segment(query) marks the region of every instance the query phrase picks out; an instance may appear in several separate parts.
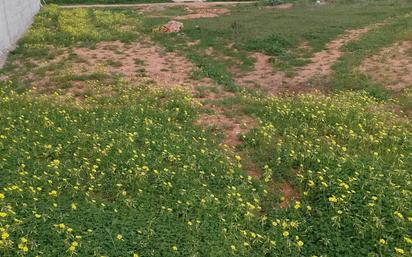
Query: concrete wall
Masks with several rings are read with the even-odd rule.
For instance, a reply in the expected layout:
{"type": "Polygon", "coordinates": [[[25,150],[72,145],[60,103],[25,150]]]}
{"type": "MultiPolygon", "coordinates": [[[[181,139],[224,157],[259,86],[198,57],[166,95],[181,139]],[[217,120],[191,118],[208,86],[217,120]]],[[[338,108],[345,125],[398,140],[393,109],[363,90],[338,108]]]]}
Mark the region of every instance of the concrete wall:
{"type": "Polygon", "coordinates": [[[0,0],[0,67],[5,58],[6,53],[13,48],[18,39],[19,39],[30,25],[32,23],[33,17],[40,9],[40,0],[0,0]]]}

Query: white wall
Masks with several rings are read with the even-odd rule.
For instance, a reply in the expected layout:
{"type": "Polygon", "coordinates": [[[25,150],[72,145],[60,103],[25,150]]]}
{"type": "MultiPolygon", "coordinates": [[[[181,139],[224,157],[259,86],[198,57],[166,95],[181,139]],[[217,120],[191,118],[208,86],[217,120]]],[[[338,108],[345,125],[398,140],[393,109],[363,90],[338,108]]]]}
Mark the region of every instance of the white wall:
{"type": "Polygon", "coordinates": [[[40,0],[0,0],[0,67],[3,58],[3,61],[6,53],[13,48],[14,45],[17,41],[22,35],[32,22],[33,16],[39,11],[40,7],[40,0]]]}

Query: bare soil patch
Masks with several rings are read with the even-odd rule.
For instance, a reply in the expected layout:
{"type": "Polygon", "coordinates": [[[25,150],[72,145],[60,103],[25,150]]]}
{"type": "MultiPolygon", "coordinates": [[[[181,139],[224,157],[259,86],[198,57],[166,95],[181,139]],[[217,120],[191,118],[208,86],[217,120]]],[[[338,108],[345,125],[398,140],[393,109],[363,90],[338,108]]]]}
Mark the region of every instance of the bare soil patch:
{"type": "Polygon", "coordinates": [[[205,18],[213,18],[217,17],[221,15],[227,14],[231,11],[230,10],[225,8],[213,8],[201,7],[191,8],[187,7],[186,9],[189,13],[190,14],[173,17],[175,18],[173,19],[180,20],[194,19],[205,18]]]}
{"type": "Polygon", "coordinates": [[[261,179],[262,175],[262,174],[261,170],[260,170],[255,162],[253,162],[250,166],[249,168],[248,166],[247,172],[248,176],[250,176],[255,179],[261,179]]]}
{"type": "MultiPolygon", "coordinates": [[[[343,54],[341,47],[351,41],[356,39],[373,28],[381,24],[374,24],[374,25],[359,29],[346,31],[345,33],[327,44],[323,50],[314,54],[310,59],[310,63],[295,71],[296,75],[292,77],[286,76],[285,72],[279,71],[275,72],[270,61],[272,57],[266,55],[261,53],[255,53],[252,55],[256,60],[254,70],[244,75],[237,74],[236,82],[241,85],[251,87],[249,86],[258,87],[267,90],[272,93],[277,93],[303,91],[316,91],[316,90],[307,86],[309,82],[317,79],[318,78],[324,78],[329,76],[332,70],[332,66],[343,54]]],[[[308,48],[308,45],[303,45],[298,48],[303,49],[308,48]]]]}
{"type": "Polygon", "coordinates": [[[412,42],[406,41],[402,41],[394,44],[389,47],[382,49],[379,53],[364,60],[359,69],[362,72],[367,74],[376,82],[383,85],[388,88],[395,91],[400,91],[408,87],[412,86],[412,56],[409,52],[412,48],[412,42]]]}
{"type": "Polygon", "coordinates": [[[256,121],[252,117],[248,116],[237,116],[236,118],[232,118],[225,115],[223,110],[218,108],[214,108],[215,113],[211,115],[207,114],[201,115],[194,123],[206,127],[215,127],[219,131],[223,133],[224,137],[222,141],[223,144],[232,148],[242,143],[242,141],[239,137],[243,134],[247,133],[248,131],[256,126],[256,121]]]}
{"type": "Polygon", "coordinates": [[[283,91],[287,85],[286,83],[287,78],[284,72],[275,72],[270,61],[271,57],[267,55],[260,53],[255,53],[251,55],[255,60],[254,68],[252,71],[245,74],[236,74],[235,79],[236,83],[242,86],[253,87],[257,88],[270,89],[270,91],[283,91]]]}
{"type": "Polygon", "coordinates": [[[196,40],[194,41],[188,42],[187,45],[190,46],[195,46],[200,44],[200,40],[196,40]]]}
{"type": "MultiPolygon", "coordinates": [[[[185,58],[174,52],[168,52],[163,48],[146,39],[142,41],[125,44],[119,41],[105,42],[98,43],[94,48],[65,48],[51,60],[30,60],[27,62],[32,66],[25,74],[23,82],[27,82],[32,88],[40,92],[53,92],[57,90],[62,90],[67,93],[75,95],[80,95],[90,89],[89,84],[94,81],[98,81],[109,84],[120,76],[124,80],[136,85],[150,82],[162,87],[169,87],[182,86],[193,91],[199,86],[215,86],[215,82],[208,78],[200,80],[196,80],[192,78],[192,73],[198,68],[185,58]]],[[[17,62],[12,64],[22,68],[23,69],[26,64],[17,62]]]]}
{"type": "Polygon", "coordinates": [[[280,208],[286,208],[291,201],[299,199],[299,194],[297,190],[293,187],[293,185],[287,182],[284,182],[280,184],[275,188],[279,188],[278,189],[282,195],[282,200],[279,205],[280,208]]]}
{"type": "Polygon", "coordinates": [[[309,64],[298,70],[298,75],[294,77],[292,82],[298,84],[303,83],[309,79],[314,76],[328,76],[332,71],[331,67],[343,54],[340,48],[349,42],[354,40],[358,38],[363,34],[369,31],[372,27],[368,27],[360,29],[349,30],[344,34],[336,39],[330,42],[326,45],[325,49],[319,52],[315,53],[311,59],[309,64]]]}
{"type": "Polygon", "coordinates": [[[113,42],[103,42],[98,44],[95,49],[82,48],[78,48],[74,50],[77,55],[87,61],[87,65],[89,70],[106,62],[118,63],[115,66],[107,65],[103,68],[105,72],[122,74],[126,80],[133,81],[140,81],[142,77],[146,78],[150,78],[160,85],[164,86],[185,85],[193,88],[199,85],[212,84],[211,80],[206,79],[201,81],[191,79],[191,73],[196,67],[185,58],[173,52],[167,52],[162,48],[150,42],[135,42],[127,45],[117,41],[113,42]]]}

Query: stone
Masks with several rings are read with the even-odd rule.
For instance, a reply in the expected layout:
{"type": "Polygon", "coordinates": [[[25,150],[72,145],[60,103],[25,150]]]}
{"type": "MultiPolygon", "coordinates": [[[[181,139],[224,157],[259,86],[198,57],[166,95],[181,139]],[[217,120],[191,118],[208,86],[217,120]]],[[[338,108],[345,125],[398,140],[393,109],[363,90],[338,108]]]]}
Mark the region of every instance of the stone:
{"type": "Polygon", "coordinates": [[[159,32],[170,33],[177,33],[182,31],[183,27],[183,23],[177,21],[171,20],[173,21],[169,21],[167,24],[163,25],[159,28],[159,32]]]}

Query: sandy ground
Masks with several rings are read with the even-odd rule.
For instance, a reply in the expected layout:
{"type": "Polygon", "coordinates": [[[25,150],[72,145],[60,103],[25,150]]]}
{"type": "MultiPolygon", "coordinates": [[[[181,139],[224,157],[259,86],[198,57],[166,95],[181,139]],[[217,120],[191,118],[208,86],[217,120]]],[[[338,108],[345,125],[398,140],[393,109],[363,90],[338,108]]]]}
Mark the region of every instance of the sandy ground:
{"type": "Polygon", "coordinates": [[[326,45],[324,50],[316,53],[310,58],[310,62],[306,65],[296,70],[295,76],[289,77],[283,72],[275,72],[270,61],[271,57],[261,53],[255,53],[252,55],[256,60],[254,70],[245,74],[238,74],[236,81],[239,85],[262,88],[274,93],[289,91],[304,91],[308,90],[307,83],[315,79],[327,77],[332,71],[332,66],[344,53],[340,50],[345,44],[358,38],[372,29],[384,24],[382,23],[378,23],[360,29],[348,30],[346,32],[330,42],[326,45]]]}
{"type": "Polygon", "coordinates": [[[398,42],[381,50],[378,54],[372,56],[364,60],[360,66],[359,70],[369,75],[374,81],[383,85],[389,89],[396,91],[400,91],[404,89],[412,86],[412,43],[408,41],[401,42],[398,42]]]}

